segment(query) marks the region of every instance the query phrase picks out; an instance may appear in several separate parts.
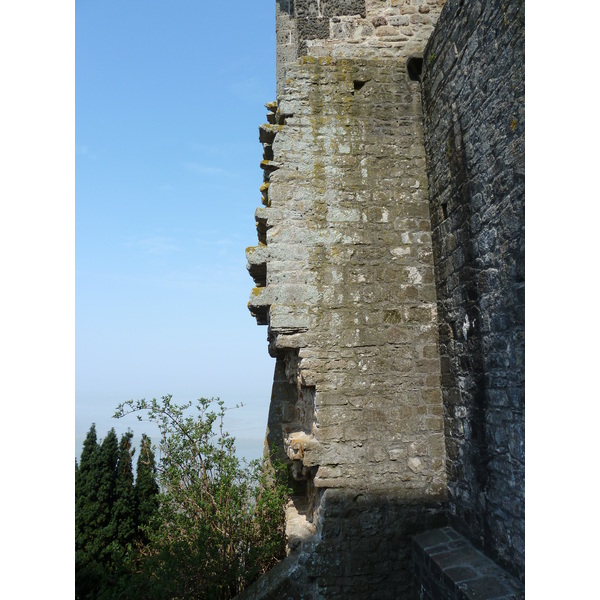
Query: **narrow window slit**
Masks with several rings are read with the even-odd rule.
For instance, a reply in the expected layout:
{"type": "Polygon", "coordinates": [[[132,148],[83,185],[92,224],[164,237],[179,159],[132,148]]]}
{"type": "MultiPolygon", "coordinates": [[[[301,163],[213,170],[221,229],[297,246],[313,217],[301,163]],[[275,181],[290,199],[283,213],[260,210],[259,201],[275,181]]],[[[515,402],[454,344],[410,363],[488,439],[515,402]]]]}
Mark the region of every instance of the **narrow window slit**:
{"type": "Polygon", "coordinates": [[[444,219],[447,219],[448,216],[447,203],[443,202],[441,205],[443,216],[444,219]]]}

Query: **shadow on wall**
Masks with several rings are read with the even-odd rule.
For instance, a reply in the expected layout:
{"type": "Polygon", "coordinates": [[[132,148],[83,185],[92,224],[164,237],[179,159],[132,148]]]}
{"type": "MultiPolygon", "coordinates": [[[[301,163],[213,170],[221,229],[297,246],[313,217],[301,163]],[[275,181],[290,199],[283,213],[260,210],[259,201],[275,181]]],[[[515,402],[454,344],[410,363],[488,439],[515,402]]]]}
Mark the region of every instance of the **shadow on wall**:
{"type": "Polygon", "coordinates": [[[414,586],[411,558],[411,544],[414,536],[427,530],[441,527],[446,524],[445,504],[431,502],[403,502],[394,495],[376,494],[346,490],[326,489],[323,494],[318,509],[320,527],[311,539],[307,540],[294,552],[272,570],[238,596],[236,600],[278,600],[285,598],[312,600],[325,597],[329,600],[411,600],[414,586]]]}
{"type": "Polygon", "coordinates": [[[516,0],[491,0],[485,3],[448,0],[425,50],[422,83],[424,120],[440,336],[450,519],[452,525],[523,582],[524,578],[524,343],[524,3],[516,0]]]}

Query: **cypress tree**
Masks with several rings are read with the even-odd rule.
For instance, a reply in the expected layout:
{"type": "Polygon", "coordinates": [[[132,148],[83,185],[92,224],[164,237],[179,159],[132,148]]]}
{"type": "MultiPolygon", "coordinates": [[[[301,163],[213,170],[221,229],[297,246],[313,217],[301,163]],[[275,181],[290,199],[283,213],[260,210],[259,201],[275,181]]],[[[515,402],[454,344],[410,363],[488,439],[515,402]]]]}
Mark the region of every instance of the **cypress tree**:
{"type": "Polygon", "coordinates": [[[87,598],[97,586],[100,572],[95,562],[93,554],[94,543],[97,532],[96,527],[96,517],[99,507],[99,502],[97,494],[99,445],[97,439],[95,424],[92,424],[84,442],[79,466],[76,462],[75,495],[75,537],[76,563],[75,567],[76,577],[76,598],[87,598]]]}
{"type": "Polygon", "coordinates": [[[117,437],[113,427],[102,442],[98,454],[98,472],[97,487],[98,509],[96,516],[95,531],[96,533],[93,546],[93,557],[106,568],[110,569],[112,561],[112,551],[111,544],[117,537],[116,523],[111,516],[116,497],[116,481],[119,450],[117,437]]]}
{"type": "Polygon", "coordinates": [[[76,530],[80,535],[81,547],[85,546],[84,540],[86,532],[90,530],[89,526],[93,521],[97,503],[96,487],[97,467],[97,460],[99,448],[97,441],[95,424],[92,424],[84,442],[80,462],[76,467],[75,491],[76,495],[76,530]]]}
{"type": "Polygon", "coordinates": [[[158,507],[158,496],[159,488],[156,480],[157,476],[157,471],[155,457],[150,438],[143,433],[140,448],[140,454],[137,461],[135,490],[137,510],[137,523],[140,541],[147,541],[142,528],[149,525],[151,519],[158,507]]]}
{"type": "Polygon", "coordinates": [[[119,447],[115,488],[115,498],[112,511],[113,528],[116,532],[115,540],[116,544],[113,559],[117,564],[123,562],[127,548],[133,543],[136,530],[136,507],[133,476],[132,459],[135,452],[131,444],[133,433],[129,431],[122,435],[119,447]]]}
{"type": "Polygon", "coordinates": [[[132,446],[133,433],[129,431],[122,435],[119,443],[114,429],[110,430],[102,442],[98,443],[95,425],[93,423],[85,439],[80,462],[75,464],[76,490],[76,598],[88,600],[102,600],[125,596],[133,598],[138,596],[139,588],[144,582],[134,578],[134,570],[135,552],[129,555],[129,550],[134,548],[135,542],[147,543],[142,527],[148,525],[158,506],[158,486],[156,480],[157,471],[155,458],[150,439],[144,434],[142,439],[134,486],[132,460],[136,450],[132,446]]]}

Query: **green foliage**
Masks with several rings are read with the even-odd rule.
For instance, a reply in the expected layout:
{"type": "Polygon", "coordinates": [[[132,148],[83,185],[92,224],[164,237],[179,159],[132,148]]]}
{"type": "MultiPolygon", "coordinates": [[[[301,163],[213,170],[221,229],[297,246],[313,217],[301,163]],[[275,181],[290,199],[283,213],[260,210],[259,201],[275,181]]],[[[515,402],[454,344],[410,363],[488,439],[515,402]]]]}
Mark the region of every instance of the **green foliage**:
{"type": "Polygon", "coordinates": [[[92,550],[96,529],[96,515],[98,511],[97,486],[98,475],[97,471],[99,447],[97,440],[95,425],[93,423],[84,442],[80,463],[76,467],[75,490],[75,543],[76,597],[85,598],[97,585],[101,575],[100,570],[96,568],[92,555],[92,550]]]}
{"type": "Polygon", "coordinates": [[[143,413],[159,426],[161,460],[156,470],[160,487],[159,506],[145,528],[145,545],[140,545],[133,565],[137,574],[136,597],[160,600],[183,599],[230,599],[284,556],[284,511],[288,490],[285,484],[287,474],[282,466],[274,466],[268,461],[255,461],[245,466],[235,455],[234,439],[223,429],[224,405],[220,400],[199,399],[195,407],[198,414],[189,415],[192,403],[177,406],[169,395],[160,400],[127,402],[117,407],[116,418],[131,413],[143,413]]]}
{"type": "Polygon", "coordinates": [[[97,502],[95,527],[96,533],[92,540],[91,555],[93,559],[106,566],[111,572],[114,567],[112,554],[114,550],[110,543],[117,538],[116,521],[112,518],[113,506],[116,500],[116,482],[118,455],[118,440],[115,431],[111,429],[100,446],[97,458],[97,502]]]}
{"type": "Polygon", "coordinates": [[[234,439],[222,428],[225,408],[222,402],[202,399],[195,406],[197,413],[191,412],[192,404],[176,405],[168,395],[159,401],[131,401],[118,407],[116,417],[133,412],[143,414],[159,426],[161,459],[157,465],[151,440],[143,434],[134,482],[132,462],[135,452],[132,445],[133,432],[124,433],[119,442],[113,428],[99,444],[94,424],[86,436],[80,462],[76,466],[76,598],[83,600],[113,600],[120,598],[131,600],[222,599],[231,598],[276,563],[284,554],[284,509],[288,494],[286,469],[267,460],[243,464],[235,455],[234,439]]]}
{"type": "MultiPolygon", "coordinates": [[[[128,432],[123,435],[119,444],[114,428],[109,432],[100,445],[97,440],[95,425],[92,425],[84,443],[80,464],[76,464],[75,496],[76,512],[75,518],[76,532],[76,598],[94,600],[133,597],[129,595],[123,595],[123,591],[131,582],[131,557],[135,554],[134,545],[141,536],[141,520],[139,516],[133,479],[132,462],[134,451],[131,446],[132,433],[128,432]]],[[[154,462],[150,442],[146,437],[145,448],[148,461],[154,462]]],[[[150,502],[150,487],[146,503],[150,502]]]]}
{"type": "Polygon", "coordinates": [[[157,482],[157,471],[155,461],[155,457],[149,437],[143,433],[140,448],[140,454],[138,458],[137,465],[135,485],[135,499],[137,510],[138,539],[142,542],[148,541],[144,531],[150,523],[158,508],[158,496],[159,488],[157,482]]]}
{"type": "Polygon", "coordinates": [[[114,500],[111,513],[111,530],[114,536],[111,542],[111,553],[115,566],[124,565],[127,551],[133,544],[137,530],[136,515],[136,506],[132,465],[132,458],[135,452],[131,445],[133,433],[129,431],[123,435],[119,444],[114,500]]]}

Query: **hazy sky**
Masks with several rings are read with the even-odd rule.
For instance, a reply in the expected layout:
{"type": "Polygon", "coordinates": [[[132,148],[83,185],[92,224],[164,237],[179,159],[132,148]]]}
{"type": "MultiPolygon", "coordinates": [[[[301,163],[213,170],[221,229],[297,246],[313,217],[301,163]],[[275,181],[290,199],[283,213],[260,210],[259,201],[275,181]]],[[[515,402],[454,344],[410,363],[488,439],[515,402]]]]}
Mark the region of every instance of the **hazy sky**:
{"type": "Polygon", "coordinates": [[[264,103],[275,99],[275,4],[272,0],[220,2],[198,0],[156,1],[76,1],[76,69],[76,456],[92,421],[102,438],[113,425],[119,433],[131,426],[138,439],[142,431],[153,432],[132,419],[121,422],[111,418],[117,403],[132,398],[148,398],[171,394],[179,401],[219,395],[229,406],[243,401],[245,408],[228,413],[226,428],[237,437],[239,452],[251,458],[262,452],[274,364],[267,351],[266,327],[258,327],[246,307],[253,283],[246,270],[245,247],[257,244],[254,213],[260,202],[262,148],[258,141],[258,127],[265,119],[264,103]]]}

